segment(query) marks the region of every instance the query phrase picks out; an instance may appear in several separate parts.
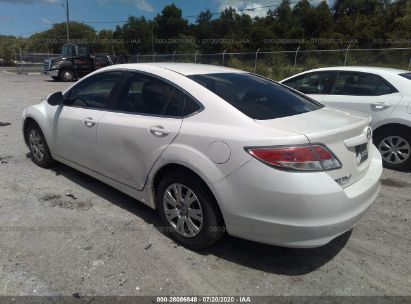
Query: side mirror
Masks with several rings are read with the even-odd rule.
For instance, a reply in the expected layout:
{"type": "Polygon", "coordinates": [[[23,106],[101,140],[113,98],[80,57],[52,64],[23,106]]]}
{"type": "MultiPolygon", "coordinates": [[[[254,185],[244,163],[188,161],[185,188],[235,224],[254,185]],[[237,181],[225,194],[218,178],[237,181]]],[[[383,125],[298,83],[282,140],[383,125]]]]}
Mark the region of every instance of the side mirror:
{"type": "Polygon", "coordinates": [[[50,94],[47,98],[47,103],[52,106],[56,106],[64,104],[63,103],[63,95],[61,91],[50,94]]]}

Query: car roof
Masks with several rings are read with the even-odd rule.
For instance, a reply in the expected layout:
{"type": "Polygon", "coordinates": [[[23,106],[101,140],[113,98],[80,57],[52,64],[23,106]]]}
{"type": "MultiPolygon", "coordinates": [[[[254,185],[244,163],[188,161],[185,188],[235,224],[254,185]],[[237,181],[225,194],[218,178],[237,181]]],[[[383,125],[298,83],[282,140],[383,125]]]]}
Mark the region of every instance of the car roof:
{"type": "Polygon", "coordinates": [[[344,71],[354,71],[361,72],[380,73],[389,73],[394,74],[409,73],[409,71],[405,70],[391,68],[379,67],[358,66],[336,66],[334,67],[328,67],[315,69],[305,72],[322,71],[331,71],[335,70],[344,71]]]}
{"type": "Polygon", "coordinates": [[[247,73],[247,72],[227,67],[222,66],[210,65],[206,64],[186,63],[160,62],[153,63],[142,63],[122,64],[110,66],[108,69],[114,69],[123,68],[133,70],[143,71],[149,67],[154,67],[169,70],[186,76],[191,75],[202,74],[225,73],[247,73]]]}

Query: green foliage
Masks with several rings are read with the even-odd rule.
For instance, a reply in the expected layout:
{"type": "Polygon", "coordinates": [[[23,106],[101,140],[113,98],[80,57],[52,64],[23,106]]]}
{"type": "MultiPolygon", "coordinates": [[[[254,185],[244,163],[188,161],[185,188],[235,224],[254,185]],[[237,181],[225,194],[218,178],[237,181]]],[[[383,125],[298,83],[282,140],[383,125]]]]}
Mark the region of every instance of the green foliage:
{"type": "MultiPolygon", "coordinates": [[[[309,50],[345,49],[349,44],[351,49],[375,47],[379,48],[411,46],[411,0],[335,0],[331,9],[325,0],[314,5],[312,1],[302,0],[296,3],[290,0],[283,0],[279,6],[268,11],[266,16],[251,18],[248,14],[240,12],[231,7],[227,8],[219,15],[214,15],[208,10],[201,12],[193,24],[183,17],[183,11],[174,4],[166,5],[163,9],[152,21],[143,17],[129,16],[128,21],[114,30],[102,30],[98,33],[90,26],[75,22],[70,22],[70,35],[71,39],[89,42],[96,52],[139,54],[190,53],[220,53],[224,51],[231,52],[255,52],[258,48],[262,51],[290,51],[290,53],[261,56],[259,60],[264,60],[265,64],[259,64],[256,70],[267,76],[274,78],[294,71],[294,52],[300,46],[300,52],[297,59],[297,67],[312,67],[344,63],[344,52],[304,53],[309,50]]],[[[13,61],[14,53],[18,51],[59,53],[66,40],[66,23],[57,23],[49,30],[32,35],[29,39],[4,36],[0,36],[0,56],[7,61],[13,61]]],[[[396,56],[392,54],[375,54],[369,58],[364,54],[350,52],[348,63],[360,64],[363,62],[387,65],[391,59],[392,65],[400,67],[410,56],[409,52],[396,56]]],[[[254,71],[254,54],[249,58],[227,58],[226,64],[254,71]]],[[[222,62],[222,58],[202,56],[200,60],[222,62]]]]}
{"type": "MultiPolygon", "coordinates": [[[[52,26],[52,28],[46,31],[34,34],[28,39],[24,49],[31,52],[39,52],[60,53],[63,44],[67,42],[66,29],[66,23],[57,23],[52,26]]],[[[82,43],[87,43],[91,44],[94,43],[97,36],[96,31],[91,27],[85,24],[76,22],[70,22],[70,41],[82,43]]]]}

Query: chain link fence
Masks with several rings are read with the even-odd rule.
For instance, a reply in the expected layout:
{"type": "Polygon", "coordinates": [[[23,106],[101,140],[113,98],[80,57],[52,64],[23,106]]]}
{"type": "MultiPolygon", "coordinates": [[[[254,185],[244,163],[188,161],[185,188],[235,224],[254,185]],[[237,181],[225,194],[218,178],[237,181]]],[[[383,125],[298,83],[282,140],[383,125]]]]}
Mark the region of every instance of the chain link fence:
{"type": "MultiPolygon", "coordinates": [[[[352,49],[348,48],[344,49],[320,50],[301,50],[299,48],[294,51],[278,51],[270,52],[257,50],[254,52],[247,52],[239,53],[222,51],[224,52],[210,54],[194,53],[151,54],[145,54],[127,55],[127,63],[168,62],[182,62],[221,65],[236,68],[253,72],[278,80],[306,70],[320,67],[349,65],[372,66],[397,68],[406,70],[410,70],[411,66],[411,48],[364,49],[352,49]]],[[[58,56],[57,54],[41,53],[16,53],[14,63],[18,72],[24,73],[31,72],[41,72],[44,60],[48,58],[58,56]]]]}

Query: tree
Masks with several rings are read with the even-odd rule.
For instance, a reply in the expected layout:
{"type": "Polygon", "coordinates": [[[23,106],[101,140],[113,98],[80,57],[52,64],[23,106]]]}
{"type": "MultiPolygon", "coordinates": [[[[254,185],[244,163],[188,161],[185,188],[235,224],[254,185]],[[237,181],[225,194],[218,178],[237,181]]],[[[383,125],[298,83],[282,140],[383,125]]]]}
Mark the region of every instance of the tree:
{"type": "Polygon", "coordinates": [[[159,39],[158,42],[162,42],[156,45],[156,49],[163,52],[171,52],[177,48],[183,48],[182,45],[178,45],[178,43],[168,43],[174,39],[181,39],[182,35],[186,35],[188,28],[188,21],[182,18],[182,10],[174,4],[165,6],[161,13],[154,18],[155,30],[157,38],[159,39]]]}
{"type": "MultiPolygon", "coordinates": [[[[29,42],[27,46],[27,50],[36,50],[36,52],[46,52],[59,53],[61,50],[63,44],[67,42],[66,31],[66,23],[61,23],[53,24],[52,28],[43,32],[34,34],[30,37],[29,42]]],[[[70,22],[70,39],[72,42],[93,43],[97,37],[96,31],[90,26],[82,23],[76,22],[70,22]]]]}

